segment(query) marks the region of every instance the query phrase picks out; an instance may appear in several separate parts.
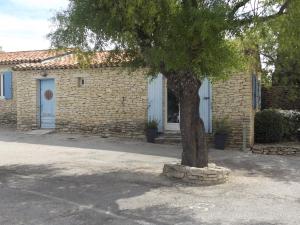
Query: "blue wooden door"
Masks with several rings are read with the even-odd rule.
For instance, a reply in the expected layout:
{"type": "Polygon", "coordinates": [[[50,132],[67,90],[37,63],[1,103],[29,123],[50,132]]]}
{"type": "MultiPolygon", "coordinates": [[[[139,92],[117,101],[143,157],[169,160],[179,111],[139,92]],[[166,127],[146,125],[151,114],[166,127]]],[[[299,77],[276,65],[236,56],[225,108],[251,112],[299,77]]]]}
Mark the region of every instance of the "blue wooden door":
{"type": "Polygon", "coordinates": [[[149,78],[148,83],[148,120],[153,120],[153,119],[157,120],[158,124],[158,128],[159,132],[163,132],[164,117],[163,116],[163,97],[164,99],[163,92],[163,82],[164,78],[162,74],[160,74],[155,78],[149,78]]]}
{"type": "Polygon", "coordinates": [[[211,83],[206,77],[202,82],[202,84],[199,90],[200,102],[200,116],[203,121],[205,126],[205,130],[207,133],[211,133],[212,131],[212,90],[211,83]]]}
{"type": "Polygon", "coordinates": [[[41,80],[40,83],[40,108],[41,124],[41,128],[46,129],[50,129],[55,128],[55,84],[54,79],[47,79],[45,80],[41,80]]]}

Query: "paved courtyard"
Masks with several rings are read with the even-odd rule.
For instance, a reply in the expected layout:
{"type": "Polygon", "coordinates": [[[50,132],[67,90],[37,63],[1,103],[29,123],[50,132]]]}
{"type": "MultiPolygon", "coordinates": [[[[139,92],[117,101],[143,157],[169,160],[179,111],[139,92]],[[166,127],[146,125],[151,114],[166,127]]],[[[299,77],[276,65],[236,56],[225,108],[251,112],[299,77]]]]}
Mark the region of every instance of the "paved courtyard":
{"type": "Polygon", "coordinates": [[[40,136],[17,132],[11,129],[1,128],[0,136],[0,225],[7,225],[105,225],[167,224],[208,225],[300,225],[300,156],[267,156],[228,150],[224,151],[210,150],[210,161],[214,162],[232,169],[232,173],[229,183],[215,186],[188,186],[168,180],[160,175],[164,163],[179,162],[181,147],[175,146],[150,144],[138,141],[79,135],[70,135],[57,133],[40,136]]]}

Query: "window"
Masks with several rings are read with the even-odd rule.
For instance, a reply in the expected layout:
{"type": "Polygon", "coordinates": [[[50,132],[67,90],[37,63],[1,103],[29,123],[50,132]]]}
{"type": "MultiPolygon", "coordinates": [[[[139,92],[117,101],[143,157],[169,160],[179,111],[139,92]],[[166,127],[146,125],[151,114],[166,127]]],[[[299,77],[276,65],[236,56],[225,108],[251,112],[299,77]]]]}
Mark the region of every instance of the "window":
{"type": "Polygon", "coordinates": [[[4,76],[1,72],[0,77],[0,98],[4,98],[4,76]]]}
{"type": "Polygon", "coordinates": [[[5,71],[4,73],[0,73],[0,97],[1,99],[5,99],[7,100],[12,99],[12,72],[10,71],[5,71]]]}

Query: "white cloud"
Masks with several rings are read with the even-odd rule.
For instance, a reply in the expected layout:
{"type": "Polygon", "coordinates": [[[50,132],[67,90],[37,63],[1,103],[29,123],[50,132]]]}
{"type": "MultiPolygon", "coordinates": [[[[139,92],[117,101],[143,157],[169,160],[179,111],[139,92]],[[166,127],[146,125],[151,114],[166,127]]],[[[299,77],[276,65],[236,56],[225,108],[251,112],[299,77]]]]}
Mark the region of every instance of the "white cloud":
{"type": "Polygon", "coordinates": [[[22,6],[29,8],[36,9],[57,9],[66,8],[69,2],[68,0],[9,0],[12,2],[17,5],[22,6]]]}
{"type": "Polygon", "coordinates": [[[27,31],[29,30],[33,32],[44,32],[48,30],[49,28],[50,22],[46,19],[31,19],[27,18],[27,19],[15,17],[16,16],[6,15],[2,15],[4,14],[0,15],[0,34],[4,34],[8,32],[18,32],[27,31]]]}
{"type": "Polygon", "coordinates": [[[64,9],[68,6],[69,0],[8,0],[14,4],[15,9],[11,14],[10,12],[0,13],[0,44],[4,51],[18,51],[25,50],[46,49],[50,47],[50,41],[46,39],[46,35],[50,32],[53,27],[49,18],[55,14],[51,11],[64,9]],[[33,16],[35,12],[39,13],[33,16]]]}
{"type": "Polygon", "coordinates": [[[40,36],[35,35],[30,37],[31,36],[21,38],[13,36],[1,36],[0,39],[0,45],[2,46],[2,50],[8,52],[13,51],[17,51],[36,50],[49,49],[50,45],[49,41],[45,38],[42,36],[40,36]],[[2,43],[6,43],[3,46],[2,43]]]}
{"type": "Polygon", "coordinates": [[[46,18],[45,20],[41,19],[37,20],[29,19],[20,19],[20,18],[8,15],[0,15],[0,34],[1,32],[0,40],[0,44],[4,51],[12,51],[27,50],[42,49],[49,48],[50,44],[46,37],[50,30],[51,23],[46,18]]]}

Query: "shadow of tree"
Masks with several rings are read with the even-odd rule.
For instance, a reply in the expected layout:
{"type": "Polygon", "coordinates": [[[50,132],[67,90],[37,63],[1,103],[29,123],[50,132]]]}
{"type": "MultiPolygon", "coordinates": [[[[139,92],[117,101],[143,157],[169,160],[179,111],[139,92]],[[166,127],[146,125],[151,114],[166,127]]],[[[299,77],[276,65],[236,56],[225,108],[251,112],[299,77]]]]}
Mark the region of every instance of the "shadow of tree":
{"type": "Polygon", "coordinates": [[[17,143],[31,144],[52,146],[56,146],[85,149],[102,150],[106,150],[120,152],[134,153],[146,155],[160,156],[165,157],[180,158],[181,156],[182,149],[180,146],[172,145],[165,145],[148,143],[141,140],[128,138],[102,138],[99,136],[77,134],[57,133],[53,133],[45,135],[31,135],[24,133],[18,132],[14,130],[10,129],[6,129],[0,128],[0,142],[17,143]]]}
{"type": "Polygon", "coordinates": [[[49,164],[49,166],[41,165],[17,165],[12,164],[14,165],[4,166],[0,166],[0,182],[2,183],[6,183],[11,179],[15,178],[15,179],[27,176],[35,177],[36,176],[45,176],[45,175],[49,176],[55,174],[56,169],[52,168],[49,164]]]}
{"type": "MultiPolygon", "coordinates": [[[[282,223],[277,222],[279,221],[269,222],[268,222],[252,219],[246,222],[242,221],[241,221],[230,223],[232,225],[285,225],[282,223]]],[[[212,223],[203,223],[203,225],[216,225],[229,224],[223,221],[216,221],[212,223]]]]}
{"type": "Polygon", "coordinates": [[[286,182],[300,182],[300,171],[299,158],[295,157],[267,156],[247,156],[249,157],[237,158],[225,158],[219,160],[217,159],[213,161],[217,164],[229,168],[234,171],[240,171],[244,172],[245,176],[253,177],[258,176],[262,176],[270,178],[277,181],[286,182]]]}
{"type": "MultiPolygon", "coordinates": [[[[4,185],[8,194],[5,193],[5,189],[0,189],[0,196],[6,196],[1,199],[0,208],[0,214],[6,213],[3,207],[10,209],[9,216],[6,216],[6,221],[13,225],[16,220],[25,221],[22,216],[25,212],[29,214],[25,220],[26,224],[42,224],[70,224],[74,225],[81,224],[126,224],[130,225],[141,224],[135,221],[142,221],[142,224],[179,224],[180,220],[184,224],[196,224],[193,218],[187,214],[183,214],[180,208],[169,207],[166,205],[156,205],[149,207],[138,207],[134,209],[120,209],[117,200],[137,197],[157,188],[168,187],[168,184],[156,182],[157,177],[151,174],[135,173],[127,170],[96,174],[66,175],[60,175],[60,169],[51,166],[37,165],[13,165],[0,167],[0,187],[4,185]],[[51,218],[44,216],[44,210],[48,212],[55,210],[54,214],[51,218]],[[22,210],[19,205],[20,201],[30,207],[22,210]],[[42,207],[43,211],[38,211],[35,206],[42,207]],[[9,194],[13,190],[19,193],[9,194]],[[9,187],[12,182],[14,187],[9,187]],[[69,220],[74,222],[69,223],[69,220]]],[[[0,216],[0,224],[4,224],[5,220],[1,220],[0,216]]]]}

